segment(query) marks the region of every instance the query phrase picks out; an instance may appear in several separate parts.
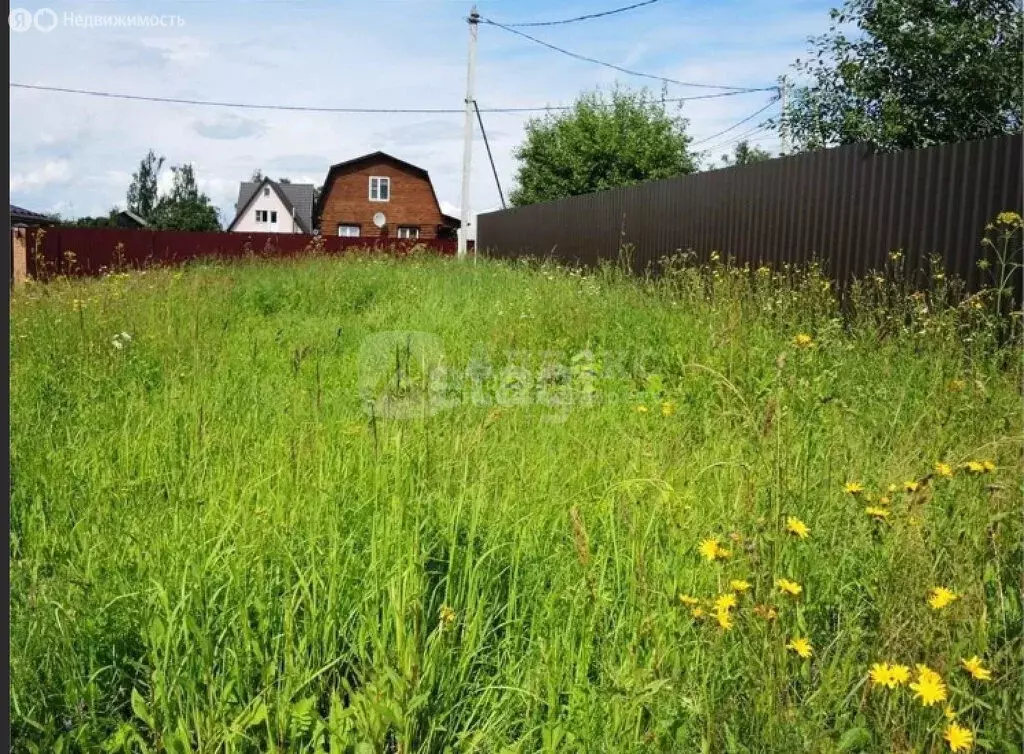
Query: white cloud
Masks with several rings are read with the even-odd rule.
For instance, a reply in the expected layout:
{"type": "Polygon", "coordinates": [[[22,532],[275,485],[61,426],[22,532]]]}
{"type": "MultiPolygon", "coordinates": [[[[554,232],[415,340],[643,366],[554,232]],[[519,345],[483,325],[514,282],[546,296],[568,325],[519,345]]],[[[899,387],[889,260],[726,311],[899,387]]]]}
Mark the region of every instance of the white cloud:
{"type": "Polygon", "coordinates": [[[44,163],[36,169],[21,173],[10,173],[10,192],[37,190],[55,184],[68,183],[72,173],[70,161],[62,160],[52,160],[44,163]]]}

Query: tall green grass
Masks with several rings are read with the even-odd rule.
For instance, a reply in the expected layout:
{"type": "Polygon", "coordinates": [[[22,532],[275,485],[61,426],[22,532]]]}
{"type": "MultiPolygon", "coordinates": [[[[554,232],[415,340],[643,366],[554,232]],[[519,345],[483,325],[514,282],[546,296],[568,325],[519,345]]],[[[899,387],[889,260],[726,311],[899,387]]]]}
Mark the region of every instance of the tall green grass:
{"type": "Polygon", "coordinates": [[[944,704],[923,708],[906,686],[890,691],[873,687],[866,677],[872,662],[924,663],[942,673],[957,719],[986,751],[1019,752],[1022,728],[1021,349],[1000,339],[988,309],[912,295],[891,277],[861,283],[843,317],[831,288],[816,271],[786,274],[671,265],[658,282],[632,281],[609,267],[588,275],[549,267],[430,259],[316,258],[281,264],[214,265],[26,286],[11,301],[11,717],[15,751],[562,752],[922,752],[943,750],[944,704]],[[448,406],[434,412],[414,400],[406,417],[390,417],[380,390],[415,399],[425,377],[408,347],[369,396],[359,388],[367,338],[383,331],[419,331],[437,336],[449,371],[433,392],[448,406]],[[730,579],[748,579],[728,632],[678,601],[681,593],[707,601],[728,590],[730,579]],[[712,535],[733,553],[727,561],[705,562],[696,547],[712,535]],[[976,654],[994,671],[990,682],[971,680],[958,661],[976,654]],[[962,597],[940,612],[925,601],[933,586],[949,586],[962,597]],[[810,638],[815,654],[805,661],[785,647],[794,636],[810,638]],[[802,583],[800,598],[784,597],[774,585],[780,576],[802,583]],[[889,523],[877,523],[863,512],[868,503],[891,508],[889,523]],[[785,533],[789,515],[809,524],[809,539],[785,533]],[[971,475],[964,462],[993,460],[995,472],[971,475]],[[938,460],[953,465],[953,478],[930,476],[938,460]],[[901,491],[905,480],[923,480],[916,494],[901,491]],[[813,347],[794,345],[798,332],[812,336],[813,347]],[[867,495],[843,493],[855,479],[867,495]]]}

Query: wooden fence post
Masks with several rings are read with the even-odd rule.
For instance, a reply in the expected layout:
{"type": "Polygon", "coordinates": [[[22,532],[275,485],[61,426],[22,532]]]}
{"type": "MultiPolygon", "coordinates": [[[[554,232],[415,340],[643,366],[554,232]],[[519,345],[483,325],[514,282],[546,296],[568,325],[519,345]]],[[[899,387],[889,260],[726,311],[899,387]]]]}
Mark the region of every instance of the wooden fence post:
{"type": "Polygon", "coordinates": [[[28,276],[27,269],[27,232],[25,227],[17,227],[12,229],[12,242],[11,251],[12,257],[11,261],[12,267],[12,281],[14,286],[18,286],[22,284],[26,281],[28,276]]]}

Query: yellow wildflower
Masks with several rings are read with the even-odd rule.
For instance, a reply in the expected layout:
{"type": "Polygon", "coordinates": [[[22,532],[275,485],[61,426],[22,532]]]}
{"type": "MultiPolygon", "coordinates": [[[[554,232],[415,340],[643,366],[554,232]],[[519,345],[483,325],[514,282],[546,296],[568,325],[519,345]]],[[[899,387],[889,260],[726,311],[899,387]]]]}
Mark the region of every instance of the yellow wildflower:
{"type": "Polygon", "coordinates": [[[920,487],[920,483],[914,480],[909,480],[904,482],[903,487],[905,491],[910,492],[916,492],[920,487]]]}
{"type": "Polygon", "coordinates": [[[712,537],[702,541],[699,546],[699,552],[707,561],[714,561],[718,559],[724,559],[730,556],[729,551],[722,548],[717,538],[712,537]]]}
{"type": "Polygon", "coordinates": [[[948,464],[944,462],[937,462],[934,467],[935,473],[940,476],[949,478],[953,476],[953,468],[948,464]]]}
{"type": "Polygon", "coordinates": [[[689,595],[684,594],[680,594],[678,598],[680,602],[684,605],[689,606],[693,606],[699,604],[699,600],[689,595]]]}
{"type": "Polygon", "coordinates": [[[863,486],[860,482],[854,481],[848,481],[844,486],[844,491],[849,494],[854,494],[854,495],[862,493],[864,490],[863,486]]]}
{"type": "Polygon", "coordinates": [[[704,609],[698,606],[696,606],[691,609],[691,616],[695,619],[700,619],[706,616],[706,613],[704,609]]]}
{"type": "Polygon", "coordinates": [[[866,514],[880,520],[887,520],[890,514],[888,509],[873,506],[869,506],[864,509],[866,514]]]}
{"type": "Polygon", "coordinates": [[[670,401],[666,401],[661,404],[661,412],[663,416],[668,417],[674,415],[675,411],[675,403],[670,401]]]}
{"type": "Polygon", "coordinates": [[[938,586],[932,588],[928,599],[928,603],[932,609],[937,610],[944,608],[960,597],[955,592],[945,587],[938,586]]]}
{"type": "Polygon", "coordinates": [[[776,584],[781,592],[794,596],[800,595],[803,590],[802,586],[798,583],[784,578],[780,578],[776,580],[776,584]]]}
{"type": "Polygon", "coordinates": [[[974,656],[969,659],[961,659],[961,665],[974,679],[984,681],[990,681],[992,677],[991,671],[983,667],[982,661],[978,656],[974,656]]]}
{"type": "Polygon", "coordinates": [[[890,497],[886,496],[881,496],[878,501],[879,505],[888,505],[891,501],[890,497]]]}
{"type": "Polygon", "coordinates": [[[890,680],[889,688],[891,688],[908,683],[910,679],[910,670],[908,666],[896,664],[889,666],[890,680]]]}
{"type": "Polygon", "coordinates": [[[648,407],[642,404],[638,404],[640,405],[637,405],[635,410],[639,413],[644,414],[648,413],[648,407]]]}
{"type": "Polygon", "coordinates": [[[793,345],[799,348],[810,348],[814,346],[813,338],[809,334],[803,333],[799,333],[793,337],[793,345]]]}
{"type": "Polygon", "coordinates": [[[727,593],[719,596],[714,603],[714,607],[716,611],[726,611],[736,606],[737,604],[737,596],[733,593],[727,593]]]}
{"type": "Polygon", "coordinates": [[[869,678],[874,685],[892,688],[890,669],[888,663],[874,663],[869,671],[869,678]]]}
{"type": "Polygon", "coordinates": [[[996,223],[1014,226],[1022,226],[1022,218],[1018,213],[1011,211],[1005,211],[998,214],[996,218],[996,223]]]}
{"type": "Polygon", "coordinates": [[[811,657],[813,653],[813,649],[808,639],[804,638],[794,637],[785,647],[795,652],[802,658],[806,659],[811,657]]]}
{"type": "Polygon", "coordinates": [[[976,474],[981,474],[986,472],[986,468],[983,462],[974,460],[966,461],[965,468],[970,472],[976,474]]]}
{"type": "Polygon", "coordinates": [[[982,464],[986,472],[991,472],[995,471],[997,467],[993,461],[988,459],[982,460],[982,464]]]}
{"type": "Polygon", "coordinates": [[[968,751],[973,747],[973,735],[971,731],[953,722],[947,727],[943,737],[948,743],[952,752],[968,751]]]}
{"type": "Polygon", "coordinates": [[[803,521],[795,517],[788,517],[786,524],[786,530],[790,533],[802,539],[806,539],[809,535],[809,529],[803,521]]]}
{"type": "Polygon", "coordinates": [[[442,605],[439,612],[439,619],[442,630],[455,621],[456,617],[455,611],[447,605],[442,605]]]}
{"type": "Polygon", "coordinates": [[[948,383],[947,387],[950,392],[958,392],[963,390],[966,386],[966,382],[961,379],[953,379],[948,383]]]}
{"type": "Polygon", "coordinates": [[[715,617],[719,625],[722,629],[727,631],[732,629],[733,621],[730,613],[728,609],[717,609],[715,613],[715,617]]]}
{"type": "Polygon", "coordinates": [[[732,580],[730,583],[730,588],[734,591],[738,593],[742,593],[747,591],[751,588],[751,584],[744,580],[732,580]]]}
{"type": "Polygon", "coordinates": [[[947,689],[940,675],[924,665],[917,664],[918,678],[916,683],[911,683],[910,687],[921,702],[923,706],[931,706],[939,702],[945,701],[947,697],[947,689]]]}
{"type": "Polygon", "coordinates": [[[956,712],[951,706],[947,705],[945,708],[943,713],[945,718],[949,721],[955,720],[956,716],[956,712]]]}

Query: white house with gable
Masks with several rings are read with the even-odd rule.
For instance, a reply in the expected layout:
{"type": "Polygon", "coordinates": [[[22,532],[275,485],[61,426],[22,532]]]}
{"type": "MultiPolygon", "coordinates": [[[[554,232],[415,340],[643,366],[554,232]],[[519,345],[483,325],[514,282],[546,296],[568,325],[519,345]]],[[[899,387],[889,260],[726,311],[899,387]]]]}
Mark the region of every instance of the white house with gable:
{"type": "Polygon", "coordinates": [[[228,232],[255,233],[287,233],[312,234],[312,212],[314,200],[314,186],[310,184],[296,184],[264,178],[259,182],[244,182],[240,184],[239,196],[236,206],[236,216],[228,228],[228,232]]]}

